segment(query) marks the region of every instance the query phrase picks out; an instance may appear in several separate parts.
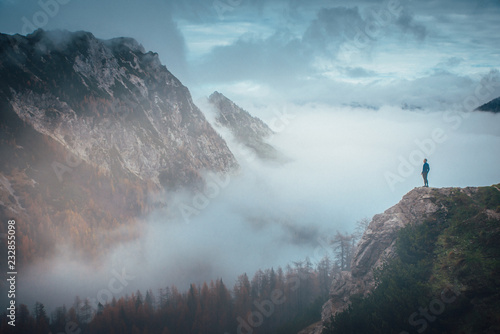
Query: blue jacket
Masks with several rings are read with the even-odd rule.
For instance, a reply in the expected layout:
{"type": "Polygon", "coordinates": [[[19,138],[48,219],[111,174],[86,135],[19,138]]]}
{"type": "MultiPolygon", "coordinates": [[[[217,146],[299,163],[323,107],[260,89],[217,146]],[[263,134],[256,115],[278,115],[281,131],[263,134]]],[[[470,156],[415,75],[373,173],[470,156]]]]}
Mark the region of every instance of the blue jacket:
{"type": "Polygon", "coordinates": [[[429,164],[426,162],[427,163],[424,163],[423,167],[423,171],[421,172],[425,173],[428,173],[430,170],[429,164]]]}

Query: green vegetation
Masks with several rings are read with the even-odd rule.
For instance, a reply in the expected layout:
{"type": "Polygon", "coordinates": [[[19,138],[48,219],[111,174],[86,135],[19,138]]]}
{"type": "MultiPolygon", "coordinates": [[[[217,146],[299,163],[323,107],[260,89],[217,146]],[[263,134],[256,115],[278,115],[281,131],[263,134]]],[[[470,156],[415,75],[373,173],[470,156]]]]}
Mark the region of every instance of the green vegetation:
{"type": "Polygon", "coordinates": [[[368,297],[353,296],[349,308],[333,317],[330,324],[323,333],[445,333],[492,333],[500,331],[500,186],[478,188],[477,192],[469,192],[454,188],[449,196],[443,196],[436,192],[436,204],[441,207],[439,211],[421,224],[408,226],[400,230],[396,248],[398,256],[387,263],[375,273],[377,287],[368,297]]]}

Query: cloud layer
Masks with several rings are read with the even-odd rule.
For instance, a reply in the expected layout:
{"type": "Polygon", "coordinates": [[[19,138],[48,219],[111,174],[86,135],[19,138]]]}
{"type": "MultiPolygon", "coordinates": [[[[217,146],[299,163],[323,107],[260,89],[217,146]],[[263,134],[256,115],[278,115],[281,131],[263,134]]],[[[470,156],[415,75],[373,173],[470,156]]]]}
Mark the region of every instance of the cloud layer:
{"type": "Polygon", "coordinates": [[[326,236],[333,235],[335,231],[352,232],[360,219],[369,218],[397,203],[405,193],[423,184],[420,174],[423,157],[428,158],[431,168],[429,179],[431,187],[458,187],[488,185],[500,182],[497,166],[500,162],[500,134],[498,130],[500,116],[487,113],[452,114],[438,111],[406,111],[392,107],[383,107],[377,110],[370,109],[309,104],[304,106],[288,105],[280,112],[289,116],[281,124],[272,120],[277,115],[266,108],[256,111],[269,123],[279,124],[277,133],[270,142],[292,159],[285,165],[268,164],[258,160],[234,142],[229,143],[243,169],[237,174],[225,177],[207,175],[210,186],[202,192],[193,194],[179,192],[161,195],[168,206],[147,216],[140,228],[142,235],[138,240],[122,245],[109,254],[103,254],[99,266],[83,264],[62,248],[59,258],[50,259],[19,278],[19,300],[31,304],[38,300],[44,301],[49,307],[73,302],[73,296],[94,298],[118,272],[124,271],[133,278],[115,297],[150,288],[154,290],[174,284],[183,290],[192,282],[199,283],[221,277],[231,287],[238,275],[246,272],[251,276],[258,269],[282,266],[309,256],[315,263],[326,253],[321,241],[326,236]]]}
{"type": "MultiPolygon", "coordinates": [[[[327,1],[318,0],[305,2],[289,0],[255,1],[168,1],[152,0],[145,4],[134,1],[90,0],[85,2],[49,0],[40,3],[17,0],[0,1],[0,31],[9,33],[22,32],[28,21],[31,26],[49,29],[89,30],[99,37],[106,38],[128,36],[138,39],[147,49],[158,52],[165,65],[190,88],[197,97],[210,94],[217,87],[230,87],[247,83],[260,88],[264,99],[266,94],[300,102],[314,102],[331,97],[329,103],[345,103],[358,102],[358,97],[374,87],[386,94],[405,81],[408,86],[415,84],[413,91],[420,100],[436,99],[419,93],[419,80],[429,78],[431,82],[435,73],[445,71],[459,81],[464,77],[483,75],[492,69],[500,67],[499,44],[500,4],[495,0],[469,1],[433,1],[419,2],[402,0],[380,1],[327,1]],[[356,94],[346,97],[339,85],[356,94]],[[460,59],[460,63],[448,63],[451,58],[460,59]]],[[[243,91],[239,99],[246,98],[243,91]]]]}

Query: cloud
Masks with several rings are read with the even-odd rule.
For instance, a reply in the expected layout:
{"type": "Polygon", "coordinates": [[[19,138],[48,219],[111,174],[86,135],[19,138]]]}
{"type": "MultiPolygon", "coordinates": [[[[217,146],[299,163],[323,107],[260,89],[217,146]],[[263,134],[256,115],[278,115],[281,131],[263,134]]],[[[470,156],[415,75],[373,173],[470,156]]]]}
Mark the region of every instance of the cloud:
{"type": "MultiPolygon", "coordinates": [[[[385,1],[340,1],[316,0],[308,2],[279,0],[267,1],[220,1],[229,6],[219,17],[213,2],[200,0],[176,1],[152,0],[145,5],[132,1],[88,0],[84,3],[73,1],[61,7],[57,15],[50,19],[45,29],[87,30],[104,39],[128,35],[138,40],[148,50],[158,52],[162,61],[173,74],[192,90],[205,95],[219,86],[227,87],[244,82],[269,89],[263,90],[265,94],[285,96],[292,91],[300,93],[291,95],[292,99],[318,96],[323,100],[332,97],[332,92],[352,89],[351,83],[369,85],[368,90],[377,84],[382,91],[389,80],[411,82],[433,72],[449,71],[462,77],[477,72],[479,66],[486,69],[500,66],[496,59],[499,4],[494,1],[401,2],[402,12],[385,24],[360,47],[355,47],[351,57],[342,58],[344,48],[352,47],[356,34],[365,31],[375,19],[375,14],[388,9],[385,1]],[[440,63],[450,55],[464,59],[460,64],[440,63]],[[365,80],[347,80],[347,87],[338,86],[348,78],[365,80]],[[325,92],[325,97],[316,92],[325,92]]],[[[29,18],[42,9],[35,3],[17,1],[2,5],[9,10],[0,11],[0,30],[15,32],[22,28],[22,16],[29,18]]]]}
{"type": "Polygon", "coordinates": [[[0,0],[0,6],[6,5],[4,6],[12,5],[16,4],[18,1],[19,0],[0,0]]]}
{"type": "MultiPolygon", "coordinates": [[[[354,78],[374,78],[368,83],[373,84],[385,73],[371,68],[370,63],[377,54],[372,53],[389,45],[402,49],[401,39],[410,36],[412,40],[424,40],[428,32],[422,24],[416,23],[414,17],[404,10],[401,15],[395,16],[382,3],[377,7],[338,6],[318,9],[300,35],[286,27],[268,36],[247,33],[230,44],[216,47],[209,53],[197,60],[197,64],[193,69],[194,86],[210,80],[221,85],[235,84],[242,81],[252,81],[258,84],[272,86],[278,95],[283,91],[290,91],[290,87],[296,86],[303,90],[305,94],[291,95],[295,97],[308,94],[308,90],[317,91],[325,91],[318,86],[326,85],[336,87],[336,81],[344,81],[343,77],[354,78]],[[356,37],[374,24],[379,15],[390,16],[389,22],[378,27],[377,34],[363,37],[367,42],[362,48],[356,45],[356,37]],[[354,49],[354,54],[343,59],[347,49],[354,49]]],[[[292,3],[289,7],[292,14],[299,5],[292,3]]],[[[395,71],[392,75],[398,75],[395,71]]]]}
{"type": "Polygon", "coordinates": [[[205,24],[209,23],[214,24],[222,22],[230,22],[253,21],[265,19],[270,15],[276,15],[272,11],[278,7],[283,8],[288,6],[288,1],[284,0],[274,0],[270,1],[262,0],[254,0],[250,1],[242,0],[217,0],[213,1],[195,0],[180,1],[170,0],[173,10],[178,18],[194,24],[205,24]]]}
{"type": "Polygon", "coordinates": [[[304,82],[305,77],[311,77],[323,69],[316,68],[318,57],[335,57],[344,42],[356,33],[356,27],[363,24],[358,8],[336,7],[334,8],[324,8],[319,11],[315,20],[310,23],[306,31],[299,37],[286,28],[278,31],[267,37],[251,34],[244,35],[229,45],[215,47],[211,53],[200,59],[193,71],[196,75],[195,79],[198,83],[208,80],[234,82],[245,80],[254,80],[273,85],[304,82]]]}
{"type": "Polygon", "coordinates": [[[339,67],[339,71],[343,74],[350,77],[354,78],[358,78],[371,77],[377,76],[377,73],[374,71],[368,70],[364,68],[360,67],[339,67]]]}
{"type": "Polygon", "coordinates": [[[438,68],[454,68],[458,66],[464,62],[464,60],[462,57],[458,57],[454,56],[455,57],[450,57],[443,61],[438,64],[437,65],[438,68]]]}
{"type": "Polygon", "coordinates": [[[177,15],[179,17],[190,22],[198,23],[202,23],[213,22],[220,19],[217,16],[216,6],[216,1],[208,1],[190,0],[185,1],[169,1],[172,5],[172,9],[177,15]]]}
{"type": "MultiPolygon", "coordinates": [[[[383,106],[378,110],[310,104],[302,105],[287,105],[287,112],[293,116],[283,129],[271,139],[272,144],[294,160],[284,165],[273,165],[249,158],[232,142],[228,142],[242,166],[240,173],[227,177],[216,192],[213,187],[206,201],[199,195],[179,192],[166,194],[168,206],[149,215],[145,224],[140,225],[141,237],[133,242],[123,244],[100,258],[100,266],[87,266],[62,249],[59,257],[50,259],[20,276],[18,301],[31,305],[38,300],[50,307],[71,304],[75,295],[94,298],[100,290],[106,289],[114,271],[121,272],[122,268],[134,278],[116,297],[147,289],[157,289],[175,284],[182,292],[190,284],[222,278],[230,288],[238,275],[246,272],[251,276],[256,270],[280,266],[309,256],[313,262],[318,261],[317,255],[323,252],[318,237],[334,235],[337,229],[343,232],[353,231],[356,221],[382,212],[398,202],[405,193],[422,184],[420,173],[422,155],[428,158],[431,165],[430,183],[432,187],[459,187],[497,184],[500,178],[498,170],[500,137],[498,130],[500,116],[489,113],[472,113],[457,124],[446,119],[444,112],[437,110],[404,111],[399,108],[383,106]],[[388,172],[399,175],[401,160],[410,161],[405,170],[412,170],[391,188],[384,175],[388,172]],[[179,208],[180,204],[191,206],[197,210],[186,222],[179,208]],[[441,129],[443,140],[431,142],[435,129],[441,129]],[[198,207],[193,204],[197,195],[198,207]]],[[[257,111],[269,122],[279,105],[257,111]]]]}
{"type": "Polygon", "coordinates": [[[319,50],[327,55],[336,55],[342,43],[351,38],[357,33],[356,28],[362,26],[364,22],[360,15],[358,8],[356,7],[349,8],[345,7],[336,7],[334,8],[324,8],[319,11],[315,20],[310,25],[304,34],[303,41],[306,45],[315,50],[319,50]]]}
{"type": "Polygon", "coordinates": [[[257,80],[269,83],[281,83],[295,77],[303,75],[307,72],[310,60],[309,55],[305,54],[300,41],[286,31],[278,32],[267,38],[260,38],[260,36],[247,35],[240,38],[231,45],[215,47],[212,52],[199,62],[193,70],[196,75],[196,81],[203,82],[208,80],[215,81],[230,81],[257,80]]]}
{"type": "Polygon", "coordinates": [[[427,35],[427,31],[426,27],[422,24],[415,22],[414,17],[408,10],[404,10],[396,21],[396,25],[401,28],[402,32],[406,34],[412,34],[419,42],[425,39],[427,35]]]}

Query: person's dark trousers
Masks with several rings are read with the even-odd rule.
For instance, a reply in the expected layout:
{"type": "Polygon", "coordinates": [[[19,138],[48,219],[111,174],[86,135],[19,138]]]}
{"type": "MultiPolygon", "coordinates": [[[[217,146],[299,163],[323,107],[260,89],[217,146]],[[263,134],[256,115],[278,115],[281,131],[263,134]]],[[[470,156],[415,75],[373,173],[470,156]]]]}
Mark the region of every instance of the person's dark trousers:
{"type": "Polygon", "coordinates": [[[428,181],[427,177],[428,173],[427,172],[423,172],[422,174],[424,182],[424,186],[427,187],[428,187],[428,181]]]}

